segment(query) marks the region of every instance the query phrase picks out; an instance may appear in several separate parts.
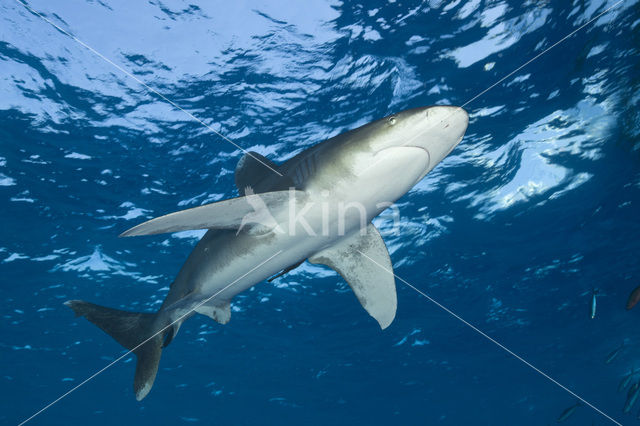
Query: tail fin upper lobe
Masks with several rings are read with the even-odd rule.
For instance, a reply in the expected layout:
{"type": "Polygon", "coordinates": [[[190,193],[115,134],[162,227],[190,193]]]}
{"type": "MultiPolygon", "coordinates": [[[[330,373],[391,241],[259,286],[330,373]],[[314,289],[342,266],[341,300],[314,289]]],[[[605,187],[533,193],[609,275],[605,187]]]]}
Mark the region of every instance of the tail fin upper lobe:
{"type": "Polygon", "coordinates": [[[137,401],[143,399],[149,392],[155,379],[162,351],[164,336],[169,330],[158,333],[161,327],[155,325],[156,314],[131,312],[113,309],[78,300],[71,300],[64,303],[75,312],[76,316],[83,316],[113,338],[124,347],[134,352],[137,357],[137,362],[134,380],[134,389],[137,401]]]}

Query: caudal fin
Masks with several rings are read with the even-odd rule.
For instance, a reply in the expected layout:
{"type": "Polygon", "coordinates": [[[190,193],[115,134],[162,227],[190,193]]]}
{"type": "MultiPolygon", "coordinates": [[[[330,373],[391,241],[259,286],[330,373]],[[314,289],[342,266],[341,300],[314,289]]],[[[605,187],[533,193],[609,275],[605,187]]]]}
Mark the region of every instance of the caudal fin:
{"type": "Polygon", "coordinates": [[[137,362],[134,380],[134,389],[137,401],[141,400],[149,393],[156,376],[161,354],[165,332],[157,333],[161,328],[154,326],[156,314],[131,312],[108,308],[78,300],[71,300],[64,303],[71,308],[77,316],[83,316],[113,338],[124,347],[134,352],[137,357],[137,362]]]}

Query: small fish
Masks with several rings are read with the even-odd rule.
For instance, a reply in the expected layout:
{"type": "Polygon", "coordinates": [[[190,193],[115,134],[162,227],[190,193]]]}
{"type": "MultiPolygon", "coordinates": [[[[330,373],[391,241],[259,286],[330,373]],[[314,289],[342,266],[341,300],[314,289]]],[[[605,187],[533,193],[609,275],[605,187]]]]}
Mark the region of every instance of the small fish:
{"type": "Polygon", "coordinates": [[[622,392],[630,383],[637,371],[636,369],[633,369],[622,379],[618,387],[618,392],[622,392]]]}
{"type": "Polygon", "coordinates": [[[617,357],[624,346],[624,343],[623,343],[616,349],[610,353],[609,354],[606,359],[605,362],[605,364],[609,364],[610,363],[617,357]]]}
{"type": "Polygon", "coordinates": [[[640,382],[635,382],[630,388],[627,395],[627,399],[625,403],[623,411],[624,413],[628,413],[632,408],[636,401],[640,392],[640,382]]]}
{"type": "Polygon", "coordinates": [[[640,300],[640,286],[637,286],[631,293],[629,297],[626,305],[626,309],[629,310],[633,308],[640,300]]]}
{"type": "Polygon", "coordinates": [[[564,421],[572,415],[578,407],[582,405],[581,401],[576,403],[576,404],[565,409],[560,415],[557,420],[557,422],[562,422],[564,421]]]}
{"type": "Polygon", "coordinates": [[[598,292],[596,289],[592,289],[592,293],[591,310],[591,319],[594,319],[596,314],[596,296],[598,292]]]}

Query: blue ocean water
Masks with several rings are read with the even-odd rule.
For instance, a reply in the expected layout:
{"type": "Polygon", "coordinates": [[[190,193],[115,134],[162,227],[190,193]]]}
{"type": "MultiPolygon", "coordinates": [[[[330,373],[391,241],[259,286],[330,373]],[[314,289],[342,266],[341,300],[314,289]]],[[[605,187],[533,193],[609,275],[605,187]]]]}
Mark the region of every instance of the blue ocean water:
{"type": "MultiPolygon", "coordinates": [[[[0,356],[1,422],[16,425],[126,353],[116,342],[61,304],[71,298],[123,309],[154,312],[201,232],[118,240],[118,233],[151,217],[237,195],[232,172],[243,152],[149,90],[153,89],[240,145],[279,162],[329,137],[399,110],[433,104],[464,105],[472,117],[464,141],[432,172],[398,203],[402,222],[397,232],[384,232],[396,274],[617,421],[635,423],[640,405],[624,416],[625,392],[618,392],[618,383],[631,368],[640,367],[639,309],[625,311],[626,297],[640,282],[640,6],[636,1],[371,1],[240,2],[126,1],[26,2],[3,0],[0,4],[0,296],[3,301],[0,356]],[[496,82],[615,4],[614,8],[485,93],[496,82]],[[592,288],[598,290],[596,318],[590,318],[592,288]],[[607,354],[623,345],[617,358],[606,364],[607,354]]],[[[136,403],[132,390],[134,356],[126,357],[34,418],[28,424],[348,424],[536,425],[553,423],[577,398],[399,281],[396,321],[384,331],[364,312],[343,280],[329,269],[306,265],[271,283],[262,283],[234,299],[231,323],[222,326],[201,315],[189,319],[164,353],[154,388],[146,399],[136,403]]],[[[566,424],[614,424],[585,404],[566,420],[566,424]]],[[[390,219],[377,221],[383,232],[390,219]]]]}

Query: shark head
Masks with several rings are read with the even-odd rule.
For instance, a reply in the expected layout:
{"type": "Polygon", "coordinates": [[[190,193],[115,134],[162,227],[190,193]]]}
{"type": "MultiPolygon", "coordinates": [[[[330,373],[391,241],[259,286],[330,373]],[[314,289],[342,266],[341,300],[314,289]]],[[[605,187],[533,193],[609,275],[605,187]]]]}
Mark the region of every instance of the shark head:
{"type": "MultiPolygon", "coordinates": [[[[450,106],[432,106],[410,109],[385,117],[339,135],[326,141],[324,158],[309,179],[304,185],[304,189],[319,192],[325,189],[344,193],[335,197],[346,199],[357,193],[373,197],[372,193],[377,193],[380,198],[388,202],[393,202],[417,183],[450,153],[461,141],[466,131],[469,120],[467,112],[460,107],[450,106]]],[[[292,174],[305,175],[294,168],[292,174]]],[[[298,160],[296,167],[306,162],[298,160]]]]}
{"type": "MultiPolygon", "coordinates": [[[[468,114],[461,107],[445,106],[431,106],[411,109],[374,121],[326,141],[326,151],[315,151],[321,160],[315,159],[316,168],[305,183],[304,190],[319,193],[328,189],[331,199],[346,202],[353,199],[367,200],[368,204],[366,210],[372,217],[379,213],[377,205],[390,205],[408,191],[450,153],[462,140],[468,125],[468,114]]],[[[297,175],[304,174],[295,169],[297,175]]],[[[298,160],[298,165],[305,162],[298,160]]]]}
{"type": "Polygon", "coordinates": [[[425,175],[447,156],[459,143],[462,139],[468,126],[469,118],[467,112],[460,107],[452,106],[431,106],[411,109],[397,113],[371,123],[373,132],[376,136],[370,139],[370,148],[375,152],[394,147],[416,147],[424,149],[429,155],[429,164],[424,173],[425,175]]]}

